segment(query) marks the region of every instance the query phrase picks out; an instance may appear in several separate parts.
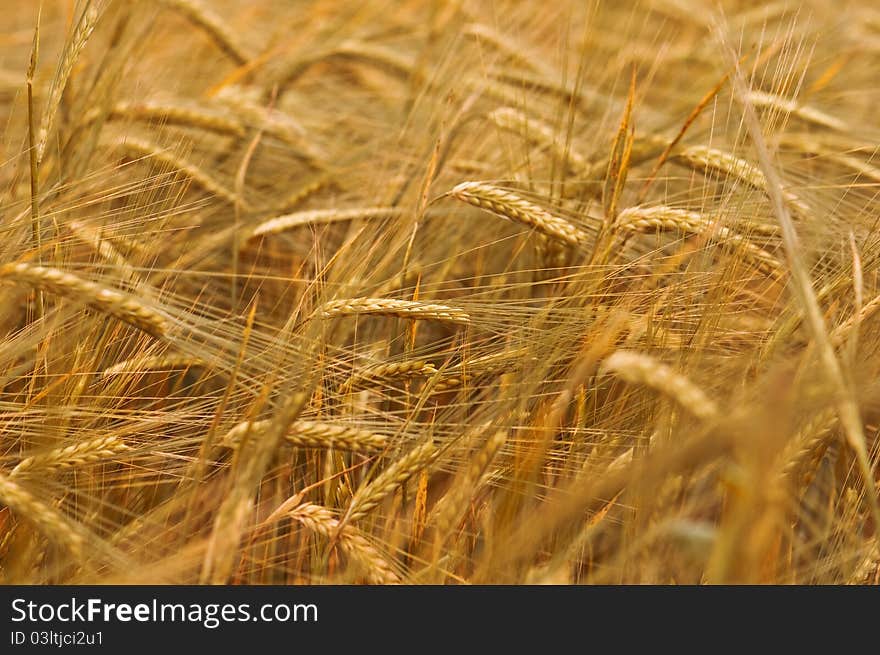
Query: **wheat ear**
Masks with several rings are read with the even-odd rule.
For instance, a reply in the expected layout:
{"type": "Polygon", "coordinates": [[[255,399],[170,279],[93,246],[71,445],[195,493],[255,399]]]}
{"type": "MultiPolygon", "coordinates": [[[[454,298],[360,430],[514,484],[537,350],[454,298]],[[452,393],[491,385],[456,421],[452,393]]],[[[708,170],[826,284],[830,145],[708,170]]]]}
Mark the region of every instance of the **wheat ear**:
{"type": "Polygon", "coordinates": [[[451,489],[443,498],[435,511],[434,522],[438,533],[442,539],[448,537],[450,532],[460,521],[468,503],[477,489],[484,474],[500,450],[506,442],[508,435],[504,432],[499,432],[491,436],[480,450],[476,456],[472,457],[466,469],[451,489]]]}
{"type": "Polygon", "coordinates": [[[222,51],[239,64],[246,64],[251,58],[249,52],[239,40],[233,30],[221,17],[198,0],[161,0],[162,3],[176,11],[185,17],[195,25],[205,31],[218,47],[222,51]]]}
{"type": "Polygon", "coordinates": [[[748,95],[749,100],[754,106],[772,109],[793,115],[808,123],[838,131],[847,131],[848,125],[839,119],[813,107],[801,104],[794,100],[788,99],[778,95],[757,90],[751,90],[748,95]]]}
{"type": "Polygon", "coordinates": [[[74,32],[63,53],[60,66],[50,91],[45,111],[38,134],[37,161],[42,161],[50,134],[61,102],[62,95],[66,87],[75,64],[86,45],[98,21],[99,13],[96,7],[90,4],[85,10],[80,19],[74,32]]]}
{"type": "Polygon", "coordinates": [[[492,123],[500,128],[518,135],[535,145],[552,153],[555,159],[565,163],[570,170],[576,173],[582,173],[588,169],[587,160],[570,146],[564,138],[560,140],[559,136],[550,125],[536,119],[531,119],[524,113],[513,108],[506,107],[495,110],[489,114],[489,118],[492,123]]]}
{"type": "MultiPolygon", "coordinates": [[[[707,146],[697,145],[683,148],[673,152],[668,159],[685,165],[704,174],[719,173],[726,175],[770,196],[767,179],[761,169],[746,160],[724,151],[707,146]]],[[[783,191],[783,197],[788,206],[795,210],[802,216],[809,215],[809,210],[796,195],[788,191],[783,191]]]]}
{"type": "Polygon", "coordinates": [[[685,376],[676,372],[666,365],[649,356],[637,352],[618,350],[604,360],[601,369],[615,374],[629,383],[643,385],[670,398],[697,418],[709,420],[717,416],[718,412],[716,404],[698,387],[685,376]]]}
{"type": "Polygon", "coordinates": [[[14,263],[0,266],[0,280],[4,280],[57,294],[88,305],[99,311],[112,315],[158,338],[164,337],[168,329],[167,321],[156,311],[148,307],[135,297],[81,278],[73,274],[53,268],[24,263],[14,263]]]}
{"type": "Polygon", "coordinates": [[[424,469],[436,458],[437,450],[432,439],[411,450],[393,462],[386,468],[371,482],[357,491],[351,501],[346,517],[346,522],[354,522],[365,516],[373,509],[390,493],[416,473],[424,469]]]}
{"type": "Polygon", "coordinates": [[[76,525],[53,508],[36,498],[29,492],[5,475],[0,474],[0,502],[7,505],[24,519],[32,523],[50,540],[65,546],[74,557],[78,558],[84,553],[85,538],[81,530],[76,525]]]}
{"type": "Polygon", "coordinates": [[[357,315],[382,315],[416,319],[428,319],[465,325],[470,324],[471,320],[469,315],[463,310],[445,305],[425,302],[394,299],[361,297],[357,298],[331,301],[326,303],[320,308],[318,315],[325,319],[338,316],[357,315]]]}
{"type": "Polygon", "coordinates": [[[115,436],[97,438],[62,448],[54,449],[45,453],[28,457],[20,461],[10,472],[9,477],[26,476],[37,474],[47,474],[84,465],[98,463],[114,457],[131,449],[121,439],[115,436]]]}
{"type": "Polygon", "coordinates": [[[200,128],[208,131],[240,137],[244,136],[246,132],[240,121],[224,112],[192,104],[151,101],[136,102],[120,102],[113,106],[110,116],[114,118],[131,119],[146,122],[155,122],[161,124],[200,128]]]}
{"type": "Polygon", "coordinates": [[[678,230],[696,234],[705,234],[714,235],[728,244],[740,246],[744,254],[763,268],[778,273],[782,268],[781,262],[771,254],[740,234],[727,227],[718,224],[696,212],[664,206],[638,206],[627,208],[619,213],[616,225],[619,229],[636,232],[678,230]]]}
{"type": "Polygon", "coordinates": [[[880,310],[880,295],[878,295],[862,307],[857,316],[853,316],[847,319],[833,330],[830,335],[830,339],[834,345],[838,346],[844,342],[856,325],[860,325],[867,321],[880,310]]]}
{"type": "Polygon", "coordinates": [[[434,365],[422,360],[408,360],[408,361],[380,364],[366,368],[353,374],[347,381],[340,386],[339,393],[346,393],[357,387],[373,384],[378,381],[391,378],[410,378],[434,375],[438,372],[434,365]]]}
{"type": "Polygon", "coordinates": [[[181,173],[205,191],[220,198],[233,205],[242,204],[235,192],[226,188],[199,167],[184,158],[173,153],[166,149],[144,139],[130,136],[126,136],[115,143],[116,147],[126,151],[135,156],[146,157],[151,161],[166,165],[181,173]]]}
{"type": "Polygon", "coordinates": [[[126,259],[108,239],[102,237],[99,231],[80,221],[70,221],[67,225],[71,231],[76,237],[89,246],[104,259],[119,269],[124,277],[129,280],[133,279],[135,275],[135,271],[126,259]]]}
{"type": "Polygon", "coordinates": [[[450,191],[450,195],[461,201],[494,214],[498,216],[530,227],[550,237],[572,246],[583,246],[589,243],[589,235],[562,218],[553,215],[537,205],[528,201],[513,193],[482,182],[465,182],[458,185],[450,191]]]}
{"type": "Polygon", "coordinates": [[[336,539],[343,551],[363,568],[371,584],[398,584],[402,581],[388,561],[372,543],[369,539],[353,526],[347,525],[340,530],[340,523],[327,508],[307,503],[297,507],[289,512],[288,516],[313,532],[329,539],[336,539]]]}
{"type": "Polygon", "coordinates": [[[173,370],[182,370],[197,366],[207,366],[206,361],[186,355],[167,354],[169,355],[143,356],[122,361],[101,371],[101,379],[123,374],[141,373],[150,371],[173,370]]]}
{"type": "MultiPolygon", "coordinates": [[[[297,420],[290,427],[284,438],[287,443],[296,447],[322,449],[332,448],[354,452],[370,452],[381,451],[388,447],[388,438],[384,435],[340,424],[303,420],[297,420]]],[[[225,434],[220,443],[227,447],[237,448],[245,436],[249,435],[253,438],[258,438],[272,425],[270,420],[241,422],[225,434]]]]}
{"type": "Polygon", "coordinates": [[[298,227],[332,223],[352,220],[394,217],[402,214],[401,209],[390,207],[364,207],[356,208],[314,210],[297,212],[273,218],[260,223],[253,230],[250,236],[255,237],[284,232],[298,227]]]}

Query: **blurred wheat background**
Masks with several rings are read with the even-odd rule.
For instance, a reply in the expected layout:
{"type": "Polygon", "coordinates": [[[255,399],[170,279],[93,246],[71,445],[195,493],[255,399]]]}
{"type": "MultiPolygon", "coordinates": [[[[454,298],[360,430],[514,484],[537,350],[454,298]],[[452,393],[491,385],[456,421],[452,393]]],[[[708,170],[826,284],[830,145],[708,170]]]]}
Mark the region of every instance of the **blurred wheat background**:
{"type": "Polygon", "coordinates": [[[878,427],[880,423],[880,252],[878,248],[880,11],[872,1],[655,0],[535,2],[531,0],[20,0],[5,3],[0,21],[0,335],[0,581],[7,583],[435,584],[834,583],[878,583],[878,427]]]}

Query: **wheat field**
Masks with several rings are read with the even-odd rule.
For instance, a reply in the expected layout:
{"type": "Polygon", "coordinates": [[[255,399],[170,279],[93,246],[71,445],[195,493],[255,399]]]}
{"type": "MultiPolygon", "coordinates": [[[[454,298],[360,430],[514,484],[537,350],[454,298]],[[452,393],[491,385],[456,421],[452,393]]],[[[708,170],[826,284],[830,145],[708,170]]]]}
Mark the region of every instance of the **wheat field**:
{"type": "Polygon", "coordinates": [[[30,584],[719,584],[877,584],[880,580],[880,384],[879,70],[880,12],[872,1],[535,0],[21,0],[5,4],[0,23],[0,296],[0,582],[30,584]]]}

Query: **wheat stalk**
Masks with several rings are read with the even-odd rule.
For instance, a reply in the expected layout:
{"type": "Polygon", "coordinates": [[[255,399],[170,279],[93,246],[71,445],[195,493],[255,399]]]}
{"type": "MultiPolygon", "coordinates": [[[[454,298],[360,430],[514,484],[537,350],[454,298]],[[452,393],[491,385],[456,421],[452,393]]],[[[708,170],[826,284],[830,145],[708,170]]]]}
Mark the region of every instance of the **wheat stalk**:
{"type": "Polygon", "coordinates": [[[718,409],[715,403],[698,387],[685,376],[674,371],[666,365],[645,354],[629,351],[618,350],[602,361],[602,369],[615,374],[629,383],[643,385],[670,398],[683,408],[699,419],[710,420],[717,416],[718,409]]]}
{"type": "Polygon", "coordinates": [[[165,318],[155,310],[145,305],[135,297],[81,278],[71,273],[52,268],[26,263],[12,263],[0,266],[0,279],[61,295],[86,304],[99,311],[107,313],[144,331],[158,338],[164,337],[168,329],[168,324],[165,318]]]}
{"type": "Polygon", "coordinates": [[[97,438],[22,459],[10,472],[9,478],[39,474],[43,475],[80,466],[102,462],[129,450],[129,446],[116,436],[110,436],[97,438]]]}
{"type": "Polygon", "coordinates": [[[336,539],[341,548],[364,569],[370,584],[398,584],[402,581],[387,560],[371,542],[355,526],[345,525],[340,530],[340,523],[327,508],[308,503],[297,507],[289,512],[288,516],[300,523],[313,532],[329,539],[336,539]]]}
{"type": "MultiPolygon", "coordinates": [[[[371,452],[384,450],[388,445],[388,438],[384,435],[340,424],[303,420],[297,420],[290,427],[283,439],[293,447],[323,449],[337,449],[355,452],[371,452]]],[[[245,421],[230,429],[220,441],[226,447],[237,448],[245,437],[257,438],[272,426],[270,419],[260,421],[245,421]]]]}
{"type": "Polygon", "coordinates": [[[449,194],[459,200],[503,218],[531,227],[548,236],[572,246],[584,246],[590,241],[587,233],[579,229],[566,220],[551,214],[545,210],[513,193],[482,182],[464,182],[452,189],[449,194]]]}
{"type": "Polygon", "coordinates": [[[325,319],[341,316],[354,315],[381,315],[415,319],[428,319],[464,325],[470,324],[471,320],[469,315],[460,309],[441,304],[394,299],[361,297],[350,299],[330,301],[326,303],[320,308],[318,315],[325,319]]]}

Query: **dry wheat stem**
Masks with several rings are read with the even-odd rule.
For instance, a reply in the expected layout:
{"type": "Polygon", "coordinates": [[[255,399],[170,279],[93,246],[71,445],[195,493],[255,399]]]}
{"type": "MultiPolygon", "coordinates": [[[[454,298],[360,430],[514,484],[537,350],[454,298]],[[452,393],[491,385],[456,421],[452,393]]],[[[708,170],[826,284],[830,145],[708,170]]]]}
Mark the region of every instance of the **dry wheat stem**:
{"type": "Polygon", "coordinates": [[[466,203],[494,214],[498,216],[530,227],[550,237],[572,246],[582,247],[590,242],[589,235],[566,220],[551,214],[542,208],[513,193],[482,182],[465,182],[458,185],[450,191],[450,195],[466,203]]]}
{"type": "MultiPolygon", "coordinates": [[[[290,427],[283,439],[293,447],[323,449],[337,449],[355,452],[374,452],[384,450],[389,444],[387,436],[341,424],[304,420],[297,420],[290,427]]],[[[252,439],[258,439],[271,425],[270,419],[260,421],[246,421],[237,425],[227,432],[221,440],[221,444],[227,447],[236,448],[240,445],[242,439],[247,435],[252,439]]]]}
{"type": "Polygon", "coordinates": [[[470,324],[471,320],[469,315],[463,310],[442,304],[394,299],[361,297],[350,299],[329,301],[320,308],[318,314],[322,318],[326,319],[338,316],[363,315],[381,315],[415,319],[428,319],[464,325],[470,324]]]}
{"type": "Polygon", "coordinates": [[[716,417],[718,413],[717,405],[698,387],[685,376],[672,370],[671,368],[649,356],[637,352],[618,350],[604,360],[602,364],[603,369],[614,374],[632,384],[644,385],[670,398],[696,417],[705,420],[710,420],[716,417]]]}
{"type": "Polygon", "coordinates": [[[389,494],[415,474],[423,470],[432,463],[437,454],[437,449],[431,439],[421,445],[414,448],[393,462],[386,468],[371,482],[357,491],[351,501],[346,517],[346,523],[356,521],[365,516],[372,510],[389,494]]]}
{"type": "Polygon", "coordinates": [[[116,436],[108,436],[90,440],[62,448],[58,448],[44,453],[28,457],[20,461],[9,474],[10,478],[18,476],[26,476],[38,474],[45,475],[61,470],[103,462],[129,450],[129,446],[116,436]]]}
{"type": "Polygon", "coordinates": [[[395,217],[402,215],[402,210],[392,207],[363,207],[359,208],[349,208],[314,210],[297,212],[273,218],[259,223],[249,235],[255,237],[281,233],[299,227],[333,223],[353,220],[383,218],[395,217]]]}
{"type": "Polygon", "coordinates": [[[346,525],[340,529],[340,523],[327,508],[307,503],[290,511],[287,515],[313,532],[329,539],[335,539],[344,552],[361,566],[371,584],[398,584],[402,581],[384,555],[358,530],[354,526],[346,525]]]}
{"type": "Polygon", "coordinates": [[[168,330],[168,324],[165,318],[152,308],[148,307],[135,297],[81,278],[73,274],[53,268],[26,263],[13,263],[0,266],[0,280],[4,280],[57,294],[78,302],[84,303],[99,311],[112,315],[158,338],[165,336],[168,330]]]}

